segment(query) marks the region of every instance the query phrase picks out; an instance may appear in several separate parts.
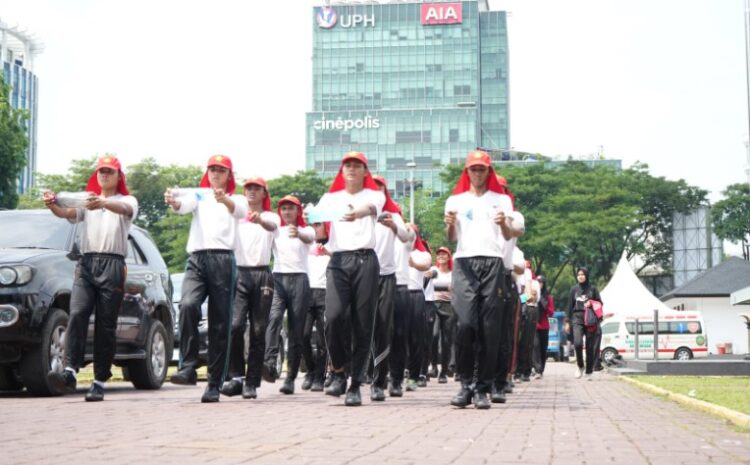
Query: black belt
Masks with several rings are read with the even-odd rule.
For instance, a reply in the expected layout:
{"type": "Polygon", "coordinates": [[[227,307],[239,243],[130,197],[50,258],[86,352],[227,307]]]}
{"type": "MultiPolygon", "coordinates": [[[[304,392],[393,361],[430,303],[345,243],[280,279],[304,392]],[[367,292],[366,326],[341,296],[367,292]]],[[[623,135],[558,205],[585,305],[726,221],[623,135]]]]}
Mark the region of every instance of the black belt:
{"type": "Polygon", "coordinates": [[[270,267],[267,265],[262,265],[260,266],[238,266],[238,269],[244,271],[270,271],[270,267]]]}
{"type": "Polygon", "coordinates": [[[198,250],[191,252],[194,254],[233,254],[233,250],[223,249],[200,249],[202,250],[198,250]]]}
{"type": "Polygon", "coordinates": [[[374,249],[356,249],[358,250],[344,251],[338,251],[333,253],[333,256],[350,256],[352,255],[363,256],[371,255],[375,254],[374,249]]]}
{"type": "Polygon", "coordinates": [[[103,257],[107,258],[124,259],[124,256],[119,254],[109,253],[105,253],[91,252],[89,253],[84,253],[83,256],[86,257],[103,257]]]}

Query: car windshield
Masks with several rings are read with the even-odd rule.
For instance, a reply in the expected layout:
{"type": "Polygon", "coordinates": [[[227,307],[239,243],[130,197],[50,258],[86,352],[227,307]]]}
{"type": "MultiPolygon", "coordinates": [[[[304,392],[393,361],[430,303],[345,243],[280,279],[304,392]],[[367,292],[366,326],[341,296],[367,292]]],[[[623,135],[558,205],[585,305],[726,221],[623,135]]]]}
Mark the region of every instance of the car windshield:
{"type": "Polygon", "coordinates": [[[68,221],[56,217],[48,212],[41,214],[36,212],[22,211],[4,211],[0,217],[0,248],[40,248],[64,250],[72,227],[68,221]]]}

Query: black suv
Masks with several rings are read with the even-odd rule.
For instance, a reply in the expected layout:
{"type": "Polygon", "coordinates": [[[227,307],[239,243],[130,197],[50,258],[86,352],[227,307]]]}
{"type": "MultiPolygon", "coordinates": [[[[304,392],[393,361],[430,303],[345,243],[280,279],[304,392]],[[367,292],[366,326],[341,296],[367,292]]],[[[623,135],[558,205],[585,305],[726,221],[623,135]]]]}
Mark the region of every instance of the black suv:
{"type": "MultiPolygon", "coordinates": [[[[24,386],[33,395],[58,395],[46,380],[49,370],[64,370],[63,350],[75,267],[79,256],[78,240],[81,229],[76,225],[56,217],[49,210],[13,210],[0,212],[0,390],[21,390],[24,386]]],[[[148,232],[134,225],[130,232],[126,262],[128,269],[123,303],[119,313],[116,337],[115,365],[122,367],[124,376],[138,389],[158,389],[163,384],[174,345],[173,320],[171,310],[171,283],[167,267],[148,232]]],[[[93,314],[89,326],[85,363],[93,362],[93,314]]]]}

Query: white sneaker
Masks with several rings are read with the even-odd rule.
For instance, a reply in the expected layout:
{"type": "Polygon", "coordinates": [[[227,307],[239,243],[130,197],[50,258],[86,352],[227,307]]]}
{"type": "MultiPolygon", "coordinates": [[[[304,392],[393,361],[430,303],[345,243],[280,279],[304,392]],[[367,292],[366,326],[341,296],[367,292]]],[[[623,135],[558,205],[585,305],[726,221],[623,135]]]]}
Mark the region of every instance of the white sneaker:
{"type": "Polygon", "coordinates": [[[583,373],[582,369],[580,367],[576,367],[575,375],[574,373],[575,378],[579,379],[582,377],[583,373]]]}
{"type": "Polygon", "coordinates": [[[537,373],[533,378],[538,380],[543,378],[543,375],[541,373],[537,373]]]}
{"type": "Polygon", "coordinates": [[[585,379],[588,381],[592,381],[592,374],[588,373],[590,374],[585,374],[585,379]]]}

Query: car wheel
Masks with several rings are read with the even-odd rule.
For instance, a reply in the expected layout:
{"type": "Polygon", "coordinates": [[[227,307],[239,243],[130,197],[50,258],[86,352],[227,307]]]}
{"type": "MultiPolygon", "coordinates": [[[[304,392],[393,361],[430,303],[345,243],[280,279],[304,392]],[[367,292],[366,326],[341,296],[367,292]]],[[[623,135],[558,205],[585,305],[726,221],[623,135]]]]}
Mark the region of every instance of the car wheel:
{"type": "Polygon", "coordinates": [[[685,347],[681,347],[676,350],[674,355],[674,359],[679,360],[689,360],[693,358],[693,354],[691,350],[689,348],[685,347]]]}
{"type": "Polygon", "coordinates": [[[42,329],[41,336],[41,343],[23,355],[20,366],[21,380],[31,394],[40,396],[61,395],[48,384],[47,375],[49,371],[63,372],[65,363],[64,358],[65,335],[68,322],[68,315],[62,310],[53,308],[50,313],[42,329]]]}
{"type": "Polygon", "coordinates": [[[169,340],[163,324],[157,320],[152,320],[145,346],[146,354],[145,359],[131,361],[128,365],[128,373],[131,381],[135,388],[140,389],[147,389],[151,390],[160,388],[165,380],[169,361],[167,357],[168,353],[167,346],[169,340]]]}
{"type": "Polygon", "coordinates": [[[0,391],[19,391],[23,389],[23,385],[18,378],[14,370],[11,366],[0,366],[0,391]]]}
{"type": "Polygon", "coordinates": [[[611,347],[608,347],[603,350],[601,354],[602,359],[605,364],[609,366],[614,364],[614,362],[618,354],[617,350],[611,347]]]}

